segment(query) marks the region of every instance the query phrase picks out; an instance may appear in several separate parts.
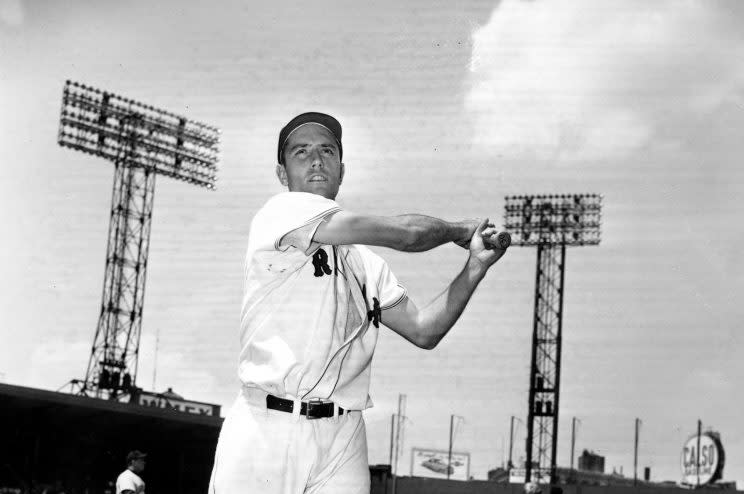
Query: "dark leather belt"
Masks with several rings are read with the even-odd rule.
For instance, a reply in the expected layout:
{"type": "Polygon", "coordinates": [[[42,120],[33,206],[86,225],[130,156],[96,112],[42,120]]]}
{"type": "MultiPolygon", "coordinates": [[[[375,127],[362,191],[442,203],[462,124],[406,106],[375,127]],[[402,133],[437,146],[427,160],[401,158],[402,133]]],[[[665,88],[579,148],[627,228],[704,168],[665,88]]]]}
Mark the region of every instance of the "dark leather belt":
{"type": "MultiPolygon", "coordinates": [[[[301,402],[300,415],[304,415],[308,419],[328,418],[334,416],[334,403],[330,402],[314,401],[313,400],[306,402],[301,402]]],[[[293,412],[294,404],[294,400],[284,399],[268,394],[266,397],[266,406],[270,409],[291,413],[293,412]]],[[[337,414],[342,415],[345,410],[339,406],[337,414]]]]}

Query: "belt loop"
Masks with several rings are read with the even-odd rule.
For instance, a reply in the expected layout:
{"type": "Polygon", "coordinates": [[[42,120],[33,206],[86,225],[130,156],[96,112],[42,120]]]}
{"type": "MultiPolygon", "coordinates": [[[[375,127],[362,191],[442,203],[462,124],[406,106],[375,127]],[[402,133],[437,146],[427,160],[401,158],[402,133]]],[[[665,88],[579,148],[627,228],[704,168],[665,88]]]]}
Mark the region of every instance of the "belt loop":
{"type": "Polygon", "coordinates": [[[292,414],[295,421],[299,421],[299,420],[301,416],[300,414],[301,410],[301,403],[302,403],[300,398],[295,397],[291,400],[293,400],[293,407],[292,414]]]}
{"type": "Polygon", "coordinates": [[[334,411],[333,414],[334,418],[338,423],[339,417],[339,407],[338,403],[334,401],[333,404],[334,411]]]}

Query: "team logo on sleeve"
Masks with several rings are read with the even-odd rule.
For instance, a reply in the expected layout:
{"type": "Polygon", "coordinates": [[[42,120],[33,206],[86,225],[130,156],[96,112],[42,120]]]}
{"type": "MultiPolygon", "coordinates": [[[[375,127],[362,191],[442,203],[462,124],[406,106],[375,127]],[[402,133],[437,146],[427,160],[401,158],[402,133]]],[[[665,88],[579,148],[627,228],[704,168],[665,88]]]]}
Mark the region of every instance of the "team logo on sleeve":
{"type": "MultiPolygon", "coordinates": [[[[372,323],[376,328],[379,328],[379,324],[381,317],[381,309],[379,301],[376,297],[373,297],[373,307],[367,311],[367,317],[372,323]]],[[[369,307],[366,297],[366,285],[362,285],[362,294],[365,300],[365,304],[369,307]]]]}
{"type": "Polygon", "coordinates": [[[322,277],[324,273],[327,275],[331,275],[332,271],[328,263],[328,255],[323,248],[319,248],[313,256],[313,265],[315,269],[314,276],[317,277],[322,277]]]}
{"type": "Polygon", "coordinates": [[[375,297],[373,297],[373,309],[369,310],[367,315],[370,322],[371,320],[373,324],[376,328],[379,328],[379,324],[381,316],[381,310],[379,300],[375,297]]]}

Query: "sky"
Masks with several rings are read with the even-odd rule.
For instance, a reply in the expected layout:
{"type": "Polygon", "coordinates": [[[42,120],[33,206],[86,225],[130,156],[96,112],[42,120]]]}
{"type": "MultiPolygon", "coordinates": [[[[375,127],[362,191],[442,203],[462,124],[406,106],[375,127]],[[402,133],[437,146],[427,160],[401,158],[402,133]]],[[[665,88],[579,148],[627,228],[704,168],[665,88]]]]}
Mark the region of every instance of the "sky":
{"type": "MultiPolygon", "coordinates": [[[[343,123],[346,176],[337,201],[348,210],[380,215],[419,213],[451,220],[488,217],[500,224],[507,195],[595,193],[603,195],[602,244],[568,249],[566,262],[558,465],[569,465],[571,417],[579,418],[575,451],[592,450],[606,457],[606,469],[633,475],[634,420],[640,417],[639,467],[650,466],[653,480],[680,480],[680,450],[698,425],[720,432],[726,455],[725,479],[744,481],[744,428],[740,422],[744,305],[744,264],[741,257],[744,178],[740,158],[744,149],[744,4],[735,0],[592,0],[416,1],[219,2],[219,7],[195,1],[0,0],[0,217],[6,233],[0,245],[1,382],[56,390],[85,373],[101,303],[113,169],[109,162],[56,145],[63,81],[72,79],[221,128],[221,166],[215,192],[159,176],[156,186],[137,384],[160,392],[170,387],[188,399],[221,404],[227,411],[237,392],[238,331],[244,251],[251,217],[269,197],[283,190],[274,174],[278,130],[297,113],[323,110],[343,123]]],[[[460,416],[453,449],[471,454],[471,475],[479,479],[507,460],[510,416],[517,416],[514,458],[524,457],[536,256],[535,248],[515,247],[490,271],[452,332],[432,352],[417,349],[390,331],[382,331],[373,363],[371,394],[375,406],[366,413],[370,463],[389,463],[390,419],[403,393],[407,404],[400,473],[410,472],[410,448],[447,449],[450,415],[460,416]]],[[[450,244],[424,253],[408,254],[376,247],[419,306],[441,292],[464,264],[466,253],[450,244]]]]}

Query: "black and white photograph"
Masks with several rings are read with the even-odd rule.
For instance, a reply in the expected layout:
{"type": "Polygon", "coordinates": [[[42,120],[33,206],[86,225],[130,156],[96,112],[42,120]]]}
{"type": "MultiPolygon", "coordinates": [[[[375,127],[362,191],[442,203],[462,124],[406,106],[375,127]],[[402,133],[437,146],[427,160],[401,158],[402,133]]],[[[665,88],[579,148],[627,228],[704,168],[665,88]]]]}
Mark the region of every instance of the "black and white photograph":
{"type": "Polygon", "coordinates": [[[740,384],[744,381],[744,221],[744,2],[737,0],[393,0],[289,2],[162,0],[0,0],[0,220],[4,226],[0,254],[0,494],[676,494],[744,491],[744,427],[740,384]]]}

